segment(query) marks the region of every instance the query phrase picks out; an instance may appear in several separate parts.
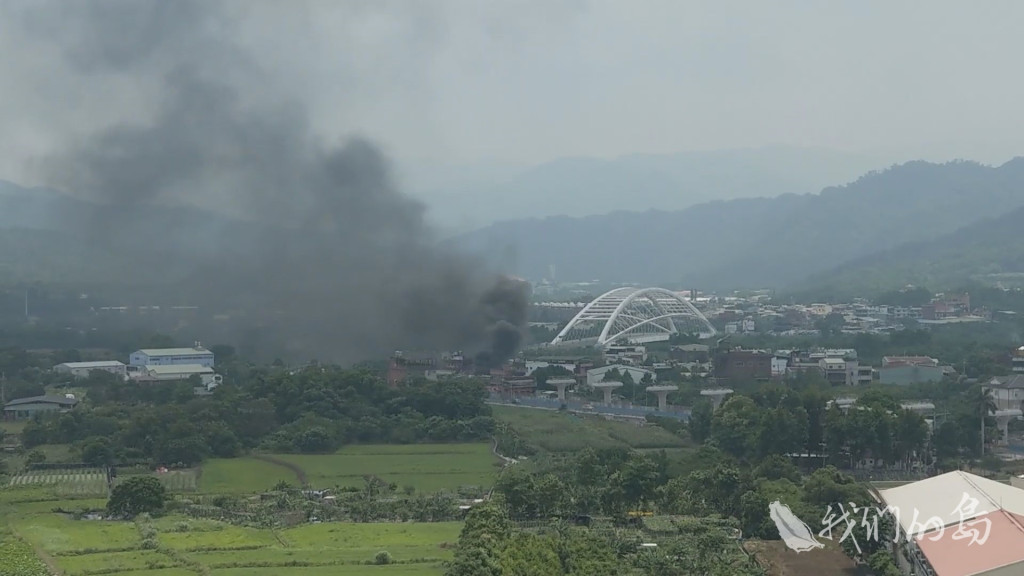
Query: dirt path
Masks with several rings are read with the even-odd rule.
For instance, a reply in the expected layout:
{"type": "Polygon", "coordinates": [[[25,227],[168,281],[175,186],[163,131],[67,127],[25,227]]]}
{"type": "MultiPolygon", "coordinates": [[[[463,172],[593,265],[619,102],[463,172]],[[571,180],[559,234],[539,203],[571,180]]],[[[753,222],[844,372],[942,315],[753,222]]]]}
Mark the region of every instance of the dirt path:
{"type": "Polygon", "coordinates": [[[286,468],[293,472],[303,488],[305,488],[309,486],[307,477],[304,471],[298,466],[292,463],[267,455],[254,454],[253,457],[254,458],[286,468]]]}
{"type": "Polygon", "coordinates": [[[859,566],[839,550],[832,546],[803,553],[797,553],[787,548],[782,541],[773,541],[747,540],[743,547],[750,553],[754,554],[769,576],[870,576],[871,572],[864,566],[859,566]]]}

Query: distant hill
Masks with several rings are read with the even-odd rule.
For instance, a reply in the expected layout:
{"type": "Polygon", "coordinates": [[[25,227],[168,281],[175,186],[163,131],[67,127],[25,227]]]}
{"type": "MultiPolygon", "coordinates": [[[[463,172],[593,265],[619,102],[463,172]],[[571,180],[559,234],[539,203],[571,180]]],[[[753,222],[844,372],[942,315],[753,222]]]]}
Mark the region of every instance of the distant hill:
{"type": "Polygon", "coordinates": [[[910,284],[937,289],[945,289],[959,286],[970,280],[991,280],[1000,276],[1024,276],[1024,235],[1020,232],[1024,220],[1024,208],[1018,208],[1001,216],[976,222],[928,242],[907,243],[892,249],[849,261],[834,269],[814,275],[803,282],[801,288],[829,293],[850,293],[889,290],[910,284]]]}
{"type": "Polygon", "coordinates": [[[404,187],[431,206],[430,217],[444,226],[468,230],[485,226],[497,221],[560,215],[583,217],[621,210],[642,211],[650,209],[679,210],[702,202],[750,197],[772,197],[787,193],[803,194],[816,192],[829,185],[851,181],[868,170],[884,164],[879,158],[824,149],[800,149],[780,146],[754,149],[704,151],[662,155],[632,155],[611,159],[589,158],[562,158],[532,167],[511,167],[507,165],[454,167],[447,169],[442,166],[412,166],[398,172],[404,187]]]}
{"type": "Polygon", "coordinates": [[[1024,159],[1016,159],[994,168],[971,162],[932,163],[912,162],[868,174],[845,186],[826,188],[820,193],[704,203],[680,211],[622,212],[582,218],[557,217],[503,222],[461,236],[452,241],[467,250],[482,253],[531,279],[546,277],[552,264],[559,280],[591,280],[680,284],[702,288],[718,288],[798,285],[814,275],[843,267],[845,263],[909,243],[933,241],[958,229],[1024,206],[1024,159]]]}

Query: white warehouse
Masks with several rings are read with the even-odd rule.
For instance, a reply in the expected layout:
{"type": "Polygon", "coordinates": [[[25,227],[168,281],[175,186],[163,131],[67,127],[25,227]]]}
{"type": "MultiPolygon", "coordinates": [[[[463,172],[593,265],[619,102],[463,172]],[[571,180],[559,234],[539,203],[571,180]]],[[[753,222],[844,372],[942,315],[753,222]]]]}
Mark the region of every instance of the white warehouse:
{"type": "Polygon", "coordinates": [[[198,345],[191,348],[142,349],[131,354],[129,364],[136,367],[151,366],[186,365],[199,365],[209,367],[214,367],[214,353],[198,345]]]}
{"type": "Polygon", "coordinates": [[[87,378],[92,371],[104,371],[125,378],[126,376],[126,365],[119,361],[94,361],[90,362],[68,362],[56,365],[53,369],[56,373],[69,374],[76,378],[87,378]]]}
{"type": "Polygon", "coordinates": [[[181,381],[186,380],[195,375],[199,376],[206,390],[211,391],[222,383],[222,376],[215,373],[213,368],[196,364],[181,364],[177,365],[153,365],[142,368],[135,379],[141,382],[181,381]]]}

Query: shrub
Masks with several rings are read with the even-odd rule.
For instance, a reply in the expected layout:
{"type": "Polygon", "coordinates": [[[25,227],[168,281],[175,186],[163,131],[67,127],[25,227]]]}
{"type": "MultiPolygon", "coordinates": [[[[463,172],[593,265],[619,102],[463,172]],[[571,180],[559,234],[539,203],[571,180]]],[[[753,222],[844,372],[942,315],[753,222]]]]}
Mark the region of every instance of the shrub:
{"type": "Polygon", "coordinates": [[[385,551],[380,551],[375,555],[374,560],[374,564],[379,565],[387,565],[392,563],[393,561],[392,557],[389,552],[385,551]]]}

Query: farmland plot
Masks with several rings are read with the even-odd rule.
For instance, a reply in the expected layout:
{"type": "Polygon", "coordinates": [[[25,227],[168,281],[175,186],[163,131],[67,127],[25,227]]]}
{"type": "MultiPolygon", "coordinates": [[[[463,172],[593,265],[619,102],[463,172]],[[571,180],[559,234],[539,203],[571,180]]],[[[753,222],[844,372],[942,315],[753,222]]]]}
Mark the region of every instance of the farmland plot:
{"type": "Polygon", "coordinates": [[[369,445],[345,447],[332,455],[275,455],[274,458],[295,465],[302,469],[313,488],[329,488],[335,486],[363,486],[365,476],[373,475],[402,487],[411,486],[423,492],[432,492],[444,489],[455,490],[462,486],[490,487],[493,483],[498,470],[498,462],[491,452],[489,443],[468,444],[369,445]]]}
{"type": "Polygon", "coordinates": [[[11,478],[10,483],[11,487],[30,486],[47,486],[55,488],[58,494],[69,496],[107,495],[107,474],[102,468],[90,468],[88,469],[61,469],[28,471],[11,478]]]}

